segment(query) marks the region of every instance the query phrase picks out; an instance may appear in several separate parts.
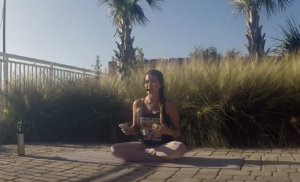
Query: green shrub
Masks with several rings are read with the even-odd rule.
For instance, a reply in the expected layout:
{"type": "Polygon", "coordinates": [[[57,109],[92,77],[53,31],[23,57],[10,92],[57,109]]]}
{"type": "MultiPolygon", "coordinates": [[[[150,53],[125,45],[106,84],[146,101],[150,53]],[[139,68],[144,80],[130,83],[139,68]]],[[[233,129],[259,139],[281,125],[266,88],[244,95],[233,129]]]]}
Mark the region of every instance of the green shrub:
{"type": "MultiPolygon", "coordinates": [[[[163,72],[165,77],[165,88],[166,96],[174,101],[178,106],[181,122],[181,134],[177,139],[184,142],[190,147],[270,147],[299,146],[300,90],[300,57],[292,57],[279,59],[266,58],[262,61],[258,62],[240,58],[232,60],[226,59],[217,62],[204,60],[193,60],[181,65],[174,63],[158,63],[155,67],[163,72]]],[[[117,125],[118,123],[131,122],[132,118],[131,106],[134,100],[146,96],[142,86],[143,77],[147,70],[154,67],[149,65],[131,72],[131,76],[121,81],[115,76],[102,77],[98,80],[94,79],[89,79],[73,81],[60,81],[44,84],[28,79],[25,85],[12,83],[8,95],[2,94],[1,111],[8,109],[8,113],[3,112],[0,124],[0,135],[5,137],[7,143],[16,141],[15,132],[16,122],[22,120],[24,125],[26,141],[35,142],[55,141],[66,142],[115,142],[130,141],[121,132],[117,125]],[[9,105],[3,104],[6,97],[9,105]]]]}

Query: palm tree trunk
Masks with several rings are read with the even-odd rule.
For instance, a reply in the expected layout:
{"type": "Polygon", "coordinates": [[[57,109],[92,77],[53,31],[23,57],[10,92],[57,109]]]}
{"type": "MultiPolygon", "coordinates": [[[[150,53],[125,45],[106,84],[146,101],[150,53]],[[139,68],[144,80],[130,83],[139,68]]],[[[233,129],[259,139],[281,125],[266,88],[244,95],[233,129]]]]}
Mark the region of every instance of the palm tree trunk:
{"type": "Polygon", "coordinates": [[[256,9],[251,9],[246,11],[248,20],[247,18],[246,22],[248,29],[246,32],[246,36],[248,40],[249,45],[248,46],[246,45],[247,48],[249,53],[249,57],[254,58],[261,58],[267,54],[266,52],[265,54],[264,48],[266,40],[265,39],[265,34],[261,35],[262,26],[263,25],[259,26],[259,21],[260,17],[258,14],[258,10],[256,9]]]}
{"type": "Polygon", "coordinates": [[[134,38],[135,37],[131,38],[131,34],[132,28],[130,28],[130,24],[129,20],[125,17],[123,17],[117,30],[119,37],[119,42],[120,43],[116,42],[118,49],[118,51],[114,50],[115,54],[115,55],[119,61],[119,66],[118,70],[120,75],[123,77],[128,75],[128,72],[133,61],[134,63],[135,59],[135,50],[133,47],[134,38]]]}

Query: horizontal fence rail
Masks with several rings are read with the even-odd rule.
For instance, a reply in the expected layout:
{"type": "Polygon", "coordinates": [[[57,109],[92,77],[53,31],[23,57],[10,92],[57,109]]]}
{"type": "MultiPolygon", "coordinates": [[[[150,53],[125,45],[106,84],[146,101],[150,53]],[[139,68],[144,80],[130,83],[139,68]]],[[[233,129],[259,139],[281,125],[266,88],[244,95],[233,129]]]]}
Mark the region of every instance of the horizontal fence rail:
{"type": "Polygon", "coordinates": [[[0,85],[1,89],[7,90],[8,86],[8,83],[12,83],[12,82],[20,84],[25,84],[26,79],[30,79],[30,80],[38,82],[38,81],[43,82],[51,81],[68,80],[73,80],[92,77],[98,74],[94,71],[87,69],[71,66],[63,64],[57,63],[41,60],[15,55],[4,53],[0,53],[0,85]]]}

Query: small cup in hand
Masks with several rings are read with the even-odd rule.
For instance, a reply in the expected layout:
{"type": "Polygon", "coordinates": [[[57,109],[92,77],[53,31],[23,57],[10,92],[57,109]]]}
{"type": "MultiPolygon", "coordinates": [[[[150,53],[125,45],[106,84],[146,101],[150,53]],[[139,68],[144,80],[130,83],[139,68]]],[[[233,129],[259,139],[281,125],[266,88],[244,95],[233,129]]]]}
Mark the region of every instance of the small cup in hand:
{"type": "Polygon", "coordinates": [[[122,130],[123,133],[127,136],[131,135],[133,131],[133,129],[129,127],[127,123],[123,124],[119,124],[119,126],[122,130]]]}
{"type": "Polygon", "coordinates": [[[123,124],[119,124],[119,126],[120,128],[125,130],[128,129],[129,129],[129,127],[127,123],[123,124]]]}

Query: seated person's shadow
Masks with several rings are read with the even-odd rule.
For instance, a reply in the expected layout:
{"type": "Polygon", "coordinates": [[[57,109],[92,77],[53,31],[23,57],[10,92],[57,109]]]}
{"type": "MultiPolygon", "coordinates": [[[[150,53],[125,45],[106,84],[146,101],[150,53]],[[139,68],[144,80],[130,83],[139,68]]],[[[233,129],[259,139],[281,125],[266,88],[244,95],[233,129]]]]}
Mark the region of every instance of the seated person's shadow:
{"type": "Polygon", "coordinates": [[[197,167],[223,167],[236,165],[237,166],[241,166],[244,160],[242,159],[244,158],[224,158],[204,157],[196,156],[192,157],[188,156],[183,156],[182,158],[175,160],[177,161],[173,164],[190,165],[197,167]]]}
{"type": "MultiPolygon", "coordinates": [[[[176,162],[172,162],[173,164],[182,165],[186,165],[198,167],[217,167],[236,166],[240,166],[242,165],[244,161],[244,157],[223,157],[221,156],[217,157],[193,156],[184,156],[181,158],[179,158],[174,161],[176,162]]],[[[171,155],[177,155],[173,153],[177,152],[172,150],[172,149],[162,146],[155,151],[159,152],[163,152],[167,153],[171,155]]]]}

